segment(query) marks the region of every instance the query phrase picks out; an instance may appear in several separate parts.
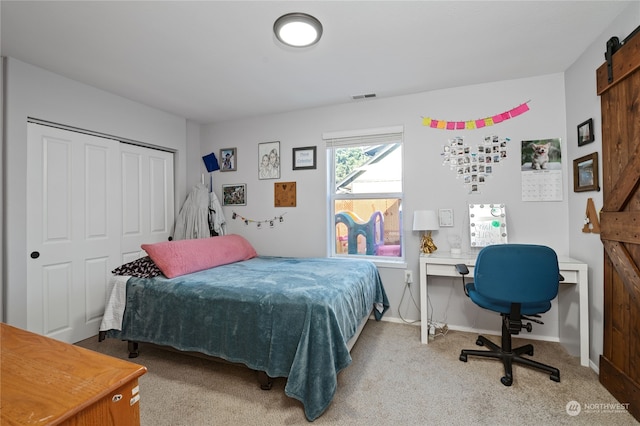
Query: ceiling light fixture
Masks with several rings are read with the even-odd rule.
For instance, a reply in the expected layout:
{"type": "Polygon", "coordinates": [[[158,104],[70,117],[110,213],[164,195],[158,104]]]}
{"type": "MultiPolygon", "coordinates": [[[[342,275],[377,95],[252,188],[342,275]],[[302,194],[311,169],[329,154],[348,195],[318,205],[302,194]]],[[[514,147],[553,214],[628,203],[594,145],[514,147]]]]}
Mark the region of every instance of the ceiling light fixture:
{"type": "Polygon", "coordinates": [[[320,22],[313,16],[303,13],[290,13],[282,16],[275,21],[273,29],[277,39],[284,44],[294,47],[308,47],[318,42],[322,34],[323,28],[320,22]]]}

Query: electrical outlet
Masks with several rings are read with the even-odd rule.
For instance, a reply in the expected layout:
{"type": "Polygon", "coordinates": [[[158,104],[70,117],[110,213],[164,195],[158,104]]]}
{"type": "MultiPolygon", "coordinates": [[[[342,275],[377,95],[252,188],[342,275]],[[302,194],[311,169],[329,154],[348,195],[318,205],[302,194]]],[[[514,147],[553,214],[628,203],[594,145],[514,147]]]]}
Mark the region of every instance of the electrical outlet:
{"type": "Polygon", "coordinates": [[[413,282],[412,273],[412,271],[410,270],[405,270],[404,273],[405,283],[409,284],[413,282]]]}

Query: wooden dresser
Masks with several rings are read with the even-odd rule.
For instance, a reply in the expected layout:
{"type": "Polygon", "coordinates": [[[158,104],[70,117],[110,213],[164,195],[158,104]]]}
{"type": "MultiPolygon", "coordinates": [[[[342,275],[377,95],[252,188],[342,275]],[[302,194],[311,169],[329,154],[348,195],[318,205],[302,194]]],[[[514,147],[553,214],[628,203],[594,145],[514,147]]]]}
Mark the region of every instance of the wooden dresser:
{"type": "Polygon", "coordinates": [[[146,372],[146,367],[105,355],[0,323],[0,425],[111,425],[124,426],[140,424],[138,378],[146,372]]]}

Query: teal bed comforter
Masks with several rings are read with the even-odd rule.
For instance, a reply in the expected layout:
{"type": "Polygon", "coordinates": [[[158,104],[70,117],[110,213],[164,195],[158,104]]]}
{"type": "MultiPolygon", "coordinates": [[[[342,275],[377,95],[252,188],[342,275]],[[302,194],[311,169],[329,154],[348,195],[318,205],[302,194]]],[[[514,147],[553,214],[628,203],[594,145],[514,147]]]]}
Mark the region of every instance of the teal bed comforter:
{"type": "Polygon", "coordinates": [[[121,331],[110,330],[109,336],[128,340],[166,345],[185,351],[195,351],[243,364],[252,369],[265,372],[271,377],[287,377],[285,394],[302,401],[307,419],[313,421],[325,411],[334,397],[337,385],[337,373],[351,363],[347,342],[355,333],[361,320],[374,308],[375,319],[379,320],[390,305],[376,267],[371,261],[355,259],[257,257],[252,259],[222,266],[170,279],[163,276],[152,278],[130,278],[127,283],[125,312],[121,331]]]}

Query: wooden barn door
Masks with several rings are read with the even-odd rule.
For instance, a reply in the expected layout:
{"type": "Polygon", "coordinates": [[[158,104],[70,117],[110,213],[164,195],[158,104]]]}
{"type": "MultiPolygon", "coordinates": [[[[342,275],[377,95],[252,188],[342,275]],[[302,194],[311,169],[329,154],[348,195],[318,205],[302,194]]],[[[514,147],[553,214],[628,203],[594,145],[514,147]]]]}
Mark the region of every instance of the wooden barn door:
{"type": "Polygon", "coordinates": [[[611,82],[606,62],[597,71],[597,91],[601,98],[602,125],[603,195],[604,201],[601,216],[601,239],[604,246],[604,347],[600,362],[600,382],[622,403],[629,404],[629,412],[640,421],[640,223],[640,34],[628,40],[612,57],[611,82]]]}

